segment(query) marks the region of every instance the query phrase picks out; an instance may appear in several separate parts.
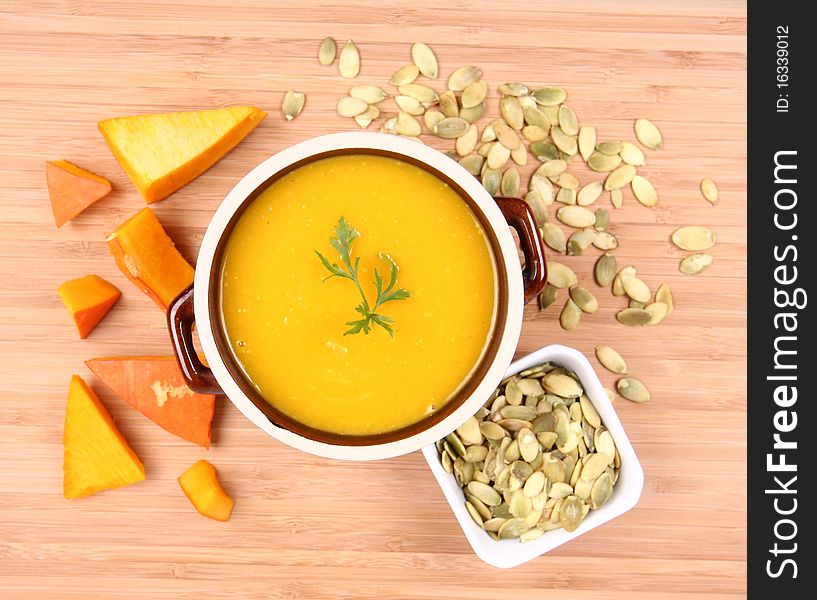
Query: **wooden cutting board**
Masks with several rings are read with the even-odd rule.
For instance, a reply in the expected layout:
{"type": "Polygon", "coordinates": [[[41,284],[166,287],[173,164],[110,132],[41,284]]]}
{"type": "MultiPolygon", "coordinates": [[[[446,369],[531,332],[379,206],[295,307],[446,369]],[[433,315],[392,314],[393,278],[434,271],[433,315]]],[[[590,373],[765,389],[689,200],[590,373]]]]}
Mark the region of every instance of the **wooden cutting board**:
{"type": "MultiPolygon", "coordinates": [[[[267,0],[128,2],[0,1],[0,381],[0,588],[3,599],[80,598],[479,598],[554,597],[714,600],[745,595],[746,94],[745,5],[739,1],[447,2],[273,2],[267,0]],[[644,466],[647,486],[635,510],[523,567],[503,572],[484,565],[471,551],[420,454],[371,464],[344,464],[301,454],[265,436],[224,400],[217,409],[214,447],[208,453],[166,433],[108,393],[82,365],[85,358],[119,354],[160,354],[169,352],[164,316],[118,272],[104,245],[105,234],[144,204],[95,130],[98,119],[128,114],[252,104],[269,109],[269,119],[211,171],[154,208],[185,255],[194,261],[204,229],[223,196],[251,167],[286,146],[318,134],[355,128],[333,110],[351,83],[316,61],[318,44],[325,35],[357,41],[362,53],[362,73],[354,83],[385,83],[393,71],[410,60],[410,43],[424,40],[436,50],[444,77],[461,64],[479,64],[492,88],[485,123],[498,112],[496,85],[508,81],[563,85],[581,121],[597,126],[601,140],[633,139],[633,119],[646,115],[663,130],[665,145],[642,170],[660,190],[661,202],[654,210],[641,207],[627,191],[624,209],[612,210],[606,195],[598,203],[610,209],[619,265],[633,264],[653,290],[663,281],[672,285],[677,311],[659,327],[635,329],[617,324],[613,314],[625,303],[591,283],[596,251],[565,259],[598,297],[601,308],[568,333],[558,327],[558,308],[527,307],[519,355],[553,342],[574,346],[591,357],[595,343],[613,344],[650,388],[654,399],[644,406],[617,400],[617,409],[644,466]],[[146,465],[148,481],[73,502],[61,498],[62,418],[70,374],[87,376],[146,465]],[[44,160],[66,158],[111,178],[116,190],[60,231],[53,227],[44,180],[44,160]],[[80,342],[54,290],[60,282],[88,273],[100,274],[122,288],[124,297],[89,339],[80,342]],[[174,479],[202,456],[216,464],[237,508],[227,525],[203,519],[194,512],[174,479]],[[679,251],[668,242],[672,230],[683,224],[711,225],[718,234],[714,266],[696,278],[678,273],[679,251]],[[277,109],[287,88],[307,93],[307,108],[293,123],[285,123],[277,109]],[[704,175],[719,182],[722,200],[715,209],[702,199],[697,186],[704,175]]],[[[452,149],[450,142],[426,139],[438,149],[452,149]]],[[[599,369],[606,386],[615,378],[599,369]]]]}

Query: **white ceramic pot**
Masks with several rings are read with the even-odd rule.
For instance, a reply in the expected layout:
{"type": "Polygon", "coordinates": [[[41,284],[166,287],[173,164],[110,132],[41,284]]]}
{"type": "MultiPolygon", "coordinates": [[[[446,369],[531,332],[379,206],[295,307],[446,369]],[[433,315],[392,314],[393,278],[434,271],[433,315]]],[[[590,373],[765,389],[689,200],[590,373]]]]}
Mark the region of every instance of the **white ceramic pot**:
{"type": "Polygon", "coordinates": [[[333,134],[308,140],[279,152],[253,169],[231,190],[213,216],[202,242],[195,271],[194,285],[173,301],[168,313],[170,329],[179,361],[188,384],[196,391],[225,394],[247,418],[271,436],[295,448],[324,457],[352,460],[382,459],[415,451],[450,433],[478,409],[497,386],[513,357],[521,329],[524,303],[538,295],[546,280],[546,270],[543,250],[535,220],[524,201],[512,198],[493,199],[476,179],[456,162],[434,149],[397,136],[367,132],[333,134]],[[445,180],[461,194],[483,226],[492,248],[499,282],[497,314],[492,335],[482,361],[459,395],[450,400],[438,413],[404,430],[368,437],[341,436],[310,430],[278,412],[260,397],[241,373],[228,350],[220,322],[218,279],[221,252],[232,228],[246,206],[262,191],[283,174],[310,161],[343,153],[366,153],[390,156],[416,164],[445,180]],[[208,367],[204,366],[193,348],[191,331],[194,321],[208,367]],[[526,270],[521,269],[516,245],[509,229],[509,224],[517,230],[526,260],[526,270]]]}

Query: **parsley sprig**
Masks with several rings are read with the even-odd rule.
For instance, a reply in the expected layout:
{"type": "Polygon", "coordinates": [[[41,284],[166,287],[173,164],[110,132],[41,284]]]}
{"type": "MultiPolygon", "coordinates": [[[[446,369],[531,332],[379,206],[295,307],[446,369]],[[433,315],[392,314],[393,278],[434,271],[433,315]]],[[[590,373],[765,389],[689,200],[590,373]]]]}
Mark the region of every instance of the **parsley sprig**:
{"type": "Polygon", "coordinates": [[[316,249],[315,253],[322,263],[331,274],[323,281],[336,277],[349,279],[356,285],[361,297],[361,302],[355,309],[363,318],[345,323],[351,327],[343,335],[363,333],[368,336],[374,325],[382,327],[390,336],[394,337],[393,319],[376,311],[379,307],[389,301],[405,300],[411,296],[410,292],[402,288],[395,289],[399,268],[395,261],[387,254],[380,252],[378,257],[387,264],[389,269],[389,282],[384,288],[384,281],[378,270],[374,269],[374,280],[376,292],[376,298],[373,305],[369,304],[358,277],[360,257],[351,258],[352,244],[361,234],[341,216],[334,230],[335,236],[330,239],[330,244],[338,253],[343,266],[332,262],[316,249]]]}

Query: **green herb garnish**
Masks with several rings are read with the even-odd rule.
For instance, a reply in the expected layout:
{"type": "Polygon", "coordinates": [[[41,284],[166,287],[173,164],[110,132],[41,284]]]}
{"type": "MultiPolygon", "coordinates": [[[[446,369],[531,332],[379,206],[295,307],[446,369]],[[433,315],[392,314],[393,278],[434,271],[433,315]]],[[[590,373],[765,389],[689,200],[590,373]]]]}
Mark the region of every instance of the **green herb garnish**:
{"type": "Polygon", "coordinates": [[[379,325],[393,337],[394,331],[391,325],[394,321],[389,317],[375,312],[382,304],[395,300],[405,300],[411,296],[410,292],[402,288],[394,289],[397,279],[399,268],[395,261],[387,254],[381,252],[378,257],[389,265],[389,281],[387,287],[383,288],[384,281],[377,269],[374,270],[374,281],[377,295],[373,307],[369,304],[358,277],[360,257],[356,257],[353,263],[351,255],[351,246],[354,240],[360,237],[360,233],[346,221],[342,216],[335,227],[335,237],[330,238],[330,245],[337,251],[344,266],[331,262],[316,249],[315,253],[331,274],[324,281],[336,277],[350,279],[358,287],[362,301],[354,310],[362,315],[362,319],[346,322],[351,327],[343,335],[357,334],[362,332],[368,335],[374,325],[379,325]]]}

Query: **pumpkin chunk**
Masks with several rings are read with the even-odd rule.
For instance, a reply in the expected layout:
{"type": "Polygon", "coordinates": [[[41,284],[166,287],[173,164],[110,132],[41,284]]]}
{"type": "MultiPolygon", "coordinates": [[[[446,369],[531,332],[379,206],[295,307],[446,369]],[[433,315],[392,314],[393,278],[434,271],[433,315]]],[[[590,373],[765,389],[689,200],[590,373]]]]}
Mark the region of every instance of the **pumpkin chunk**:
{"type": "Polygon", "coordinates": [[[122,356],[88,360],[84,362],[96,376],[121,399],[169,432],[209,449],[211,436],[211,424],[214,412],[215,396],[194,393],[186,384],[175,357],[169,356],[122,356]]]}
{"type": "Polygon", "coordinates": [[[253,106],[235,106],[211,110],[140,115],[109,119],[99,122],[98,127],[116,158],[148,204],[160,201],[187,184],[207,170],[235,146],[262,121],[267,113],[253,106]]]}
{"type": "Polygon", "coordinates": [[[159,306],[166,310],[170,302],[188,286],[193,283],[194,269],[181,255],[152,211],[145,207],[113,231],[107,238],[109,250],[114,257],[118,266],[127,277],[159,306]]]}
{"type": "Polygon", "coordinates": [[[72,375],[65,414],[64,437],[64,496],[69,499],[86,496],[102,490],[126,486],[146,479],[144,467],[115,425],[109,413],[96,395],[78,375],[72,375]]]}
{"type": "Polygon", "coordinates": [[[65,282],[57,288],[57,292],[71,315],[77,327],[81,339],[85,339],[118,300],[121,294],[117,288],[102,278],[92,274],[76,279],[65,282]]]}
{"type": "Polygon", "coordinates": [[[46,177],[55,223],[58,228],[72,220],[91,205],[108,194],[112,188],[110,182],[103,177],[93,173],[65,160],[46,161],[46,177]]]}
{"type": "Polygon", "coordinates": [[[233,499],[226,494],[220,484],[214,466],[205,460],[199,460],[182,474],[178,479],[180,485],[185,494],[199,513],[207,517],[221,521],[228,521],[234,505],[233,499]]]}

